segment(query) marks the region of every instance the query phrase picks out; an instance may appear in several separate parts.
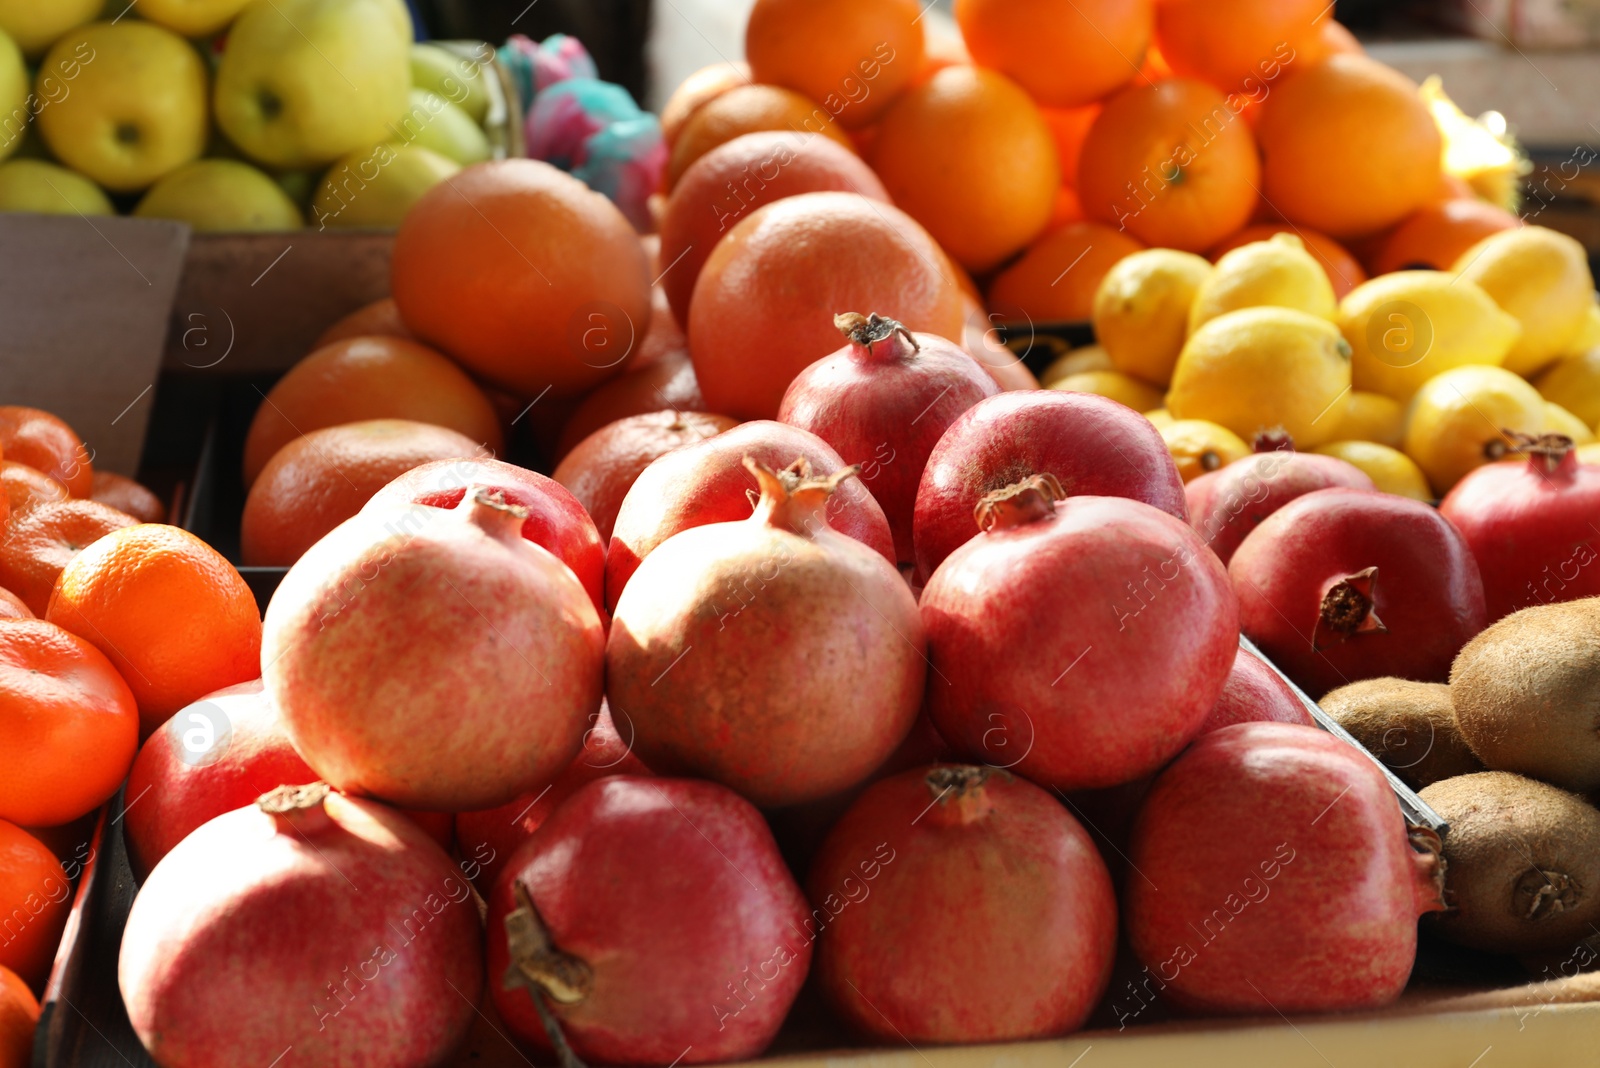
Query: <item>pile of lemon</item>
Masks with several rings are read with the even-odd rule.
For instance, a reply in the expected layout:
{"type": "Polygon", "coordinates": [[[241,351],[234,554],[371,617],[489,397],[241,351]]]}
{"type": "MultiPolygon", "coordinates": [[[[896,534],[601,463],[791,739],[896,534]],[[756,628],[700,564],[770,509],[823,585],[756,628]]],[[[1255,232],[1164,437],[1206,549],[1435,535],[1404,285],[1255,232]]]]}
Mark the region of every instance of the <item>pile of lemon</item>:
{"type": "Polygon", "coordinates": [[[1093,306],[1097,344],[1062,356],[1042,377],[1046,387],[1105,395],[1147,414],[1165,438],[1185,481],[1247,455],[1262,432],[1286,433],[1297,448],[1339,457],[1367,472],[1381,490],[1424,500],[1438,499],[1473,468],[1504,456],[1515,434],[1565,434],[1579,446],[1580,459],[1600,463],[1594,428],[1600,421],[1600,311],[1585,251],[1578,241],[1546,228],[1529,226],[1492,234],[1466,252],[1450,271],[1400,271],[1367,281],[1339,300],[1322,266],[1292,233],[1239,247],[1212,264],[1197,255],[1168,249],[1145,250],[1123,259],[1104,277],[1093,306]]]}

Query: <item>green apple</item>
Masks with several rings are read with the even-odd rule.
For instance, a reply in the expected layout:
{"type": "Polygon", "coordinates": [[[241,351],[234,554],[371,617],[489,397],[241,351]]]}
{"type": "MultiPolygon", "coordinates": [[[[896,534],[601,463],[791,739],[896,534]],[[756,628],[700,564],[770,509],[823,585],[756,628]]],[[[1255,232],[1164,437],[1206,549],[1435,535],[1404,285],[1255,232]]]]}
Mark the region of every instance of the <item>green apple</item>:
{"type": "Polygon", "coordinates": [[[163,26],[185,37],[192,38],[210,37],[222,30],[246,7],[250,0],[139,0],[137,14],[149,21],[163,26]]]}
{"type": "Polygon", "coordinates": [[[0,26],[29,57],[36,57],[44,53],[52,44],[69,31],[88,23],[101,15],[106,0],[0,0],[0,26]]]}
{"type": "Polygon", "coordinates": [[[417,145],[383,144],[356,152],[337,162],[324,177],[313,200],[312,221],[319,228],[389,228],[398,226],[411,206],[434,185],[462,169],[454,161],[417,145]]]}
{"type": "Polygon", "coordinates": [[[104,192],[87,178],[54,163],[31,159],[16,159],[0,165],[0,212],[25,212],[43,214],[111,215],[115,210],[104,192]]]}
{"type": "Polygon", "coordinates": [[[394,140],[400,143],[418,145],[451,159],[464,166],[487,160],[492,157],[492,149],[486,134],[464,111],[437,94],[421,89],[413,89],[410,94],[411,106],[393,130],[394,140]]]}
{"type": "Polygon", "coordinates": [[[321,165],[385,140],[407,108],[411,80],[409,66],[410,39],[400,33],[401,17],[409,29],[409,16],[395,8],[399,0],[254,0],[234,22],[218,70],[214,96],[216,119],[228,137],[256,162],[281,170],[321,165]]]}
{"type": "Polygon", "coordinates": [[[277,231],[299,229],[304,221],[296,205],[271,177],[249,164],[226,159],[207,159],[193,162],[160,179],[145,195],[132,213],[140,217],[173,219],[189,223],[198,232],[277,231]]]}
{"type": "Polygon", "coordinates": [[[0,30],[0,160],[4,160],[19,148],[25,136],[30,113],[28,101],[30,82],[21,51],[9,35],[0,30]]]}
{"type": "Polygon", "coordinates": [[[461,108],[473,121],[481,126],[486,117],[489,105],[489,95],[484,76],[484,66],[479,61],[459,56],[448,50],[432,44],[415,44],[410,52],[413,86],[435,93],[461,108]]]}
{"type": "Polygon", "coordinates": [[[41,69],[37,94],[47,102],[36,118],[40,132],[55,158],[116,193],[143,190],[163,175],[200,156],[206,141],[206,69],[196,51],[182,38],[149,23],[128,19],[116,24],[96,23],[68,34],[53,45],[41,69]],[[70,89],[64,96],[58,91],[63,83],[70,89]]]}

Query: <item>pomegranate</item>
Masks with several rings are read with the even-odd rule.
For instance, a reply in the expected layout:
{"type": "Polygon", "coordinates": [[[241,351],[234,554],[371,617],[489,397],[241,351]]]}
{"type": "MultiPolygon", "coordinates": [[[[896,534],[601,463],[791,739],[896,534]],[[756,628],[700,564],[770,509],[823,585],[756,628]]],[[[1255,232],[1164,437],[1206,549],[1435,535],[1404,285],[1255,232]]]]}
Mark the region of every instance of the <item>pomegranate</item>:
{"type": "Polygon", "coordinates": [[[753,1058],[771,1043],[805,979],[812,954],[805,898],[785,867],[760,812],[734,793],[710,782],[616,776],[584,786],[550,817],[497,880],[489,901],[489,972],[494,1003],[512,1032],[548,1051],[549,1041],[534,998],[541,999],[577,1055],[590,1063],[618,1065],[692,1064],[753,1058]]]}
{"type": "Polygon", "coordinates": [[[885,511],[900,562],[909,563],[914,559],[912,532],[917,489],[929,455],[951,422],[977,402],[998,392],[995,382],[962,348],[933,334],[914,334],[893,319],[849,313],[834,318],[849,345],[804,369],[787,388],[778,412],[779,421],[809,430],[836,449],[845,462],[862,466],[862,480],[885,511]]]}
{"type": "Polygon", "coordinates": [[[514,851],[537,830],[566,798],[588,783],[611,775],[649,776],[652,772],[632,753],[632,723],[624,721],[625,736],[619,732],[604,701],[584,737],[583,748],[571,764],[550,781],[496,809],[459,813],[456,817],[456,832],[465,871],[486,896],[514,851]]]}
{"type": "Polygon", "coordinates": [[[1296,498],[1265,519],[1248,535],[1230,560],[1229,572],[1239,598],[1242,629],[1272,661],[1314,697],[1360,679],[1391,676],[1426,682],[1445,682],[1456,651],[1486,625],[1484,595],[1477,564],[1461,535],[1429,505],[1399,496],[1349,488],[1329,488],[1296,498]]]}
{"type": "Polygon", "coordinates": [[[1570,438],[1554,434],[1535,438],[1507,433],[1519,439],[1525,461],[1486,464],[1472,471],[1453,488],[1440,504],[1440,512],[1460,531],[1480,567],[1490,623],[1521,608],[1600,595],[1600,567],[1589,567],[1600,558],[1600,531],[1595,522],[1600,513],[1600,467],[1579,463],[1570,438]]]}
{"type": "MultiPolygon", "coordinates": [[[[773,421],[750,421],[702,442],[680,448],[656,460],[640,474],[619,508],[606,561],[606,593],[608,606],[613,612],[623,591],[644,558],[669,537],[693,527],[746,519],[752,514],[758,483],[742,464],[746,456],[777,470],[804,459],[819,475],[830,475],[846,465],[832,447],[810,432],[773,421]]],[[[892,563],[895,559],[892,536],[881,507],[858,480],[842,486],[830,502],[826,522],[836,530],[868,545],[892,563]]]]}
{"type": "Polygon", "coordinates": [[[1185,523],[1149,505],[1117,497],[1061,497],[1060,488],[1049,475],[1040,475],[985,497],[978,510],[979,535],[952,553],[931,577],[919,602],[930,652],[928,708],[938,730],[958,752],[1066,791],[1113,786],[1152,772],[1172,758],[1196,735],[1223,688],[1237,650],[1237,607],[1223,567],[1185,523]]]}
{"type": "Polygon", "coordinates": [[[522,527],[523,537],[551,552],[571,568],[599,611],[604,615],[605,544],[584,506],[563,486],[544,475],[493,459],[460,459],[429,462],[409,471],[380,489],[365,507],[370,510],[387,509],[397,505],[416,504],[449,509],[459,505],[471,484],[499,492],[507,503],[528,511],[522,527]]]}
{"type": "Polygon", "coordinates": [[[448,811],[494,807],[549,779],[572,761],[603,692],[604,630],[596,610],[568,567],[521,535],[528,512],[475,485],[453,511],[414,505],[367,510],[331,532],[290,569],[266,610],[262,658],[266,686],[297,749],[316,772],[336,787],[413,808],[448,811]]]}
{"type": "Polygon", "coordinates": [[[1255,654],[1241,647],[1238,651],[1219,698],[1202,725],[1201,734],[1237,723],[1258,721],[1290,723],[1315,727],[1315,722],[1300,699],[1283,679],[1255,654]]]}
{"type": "Polygon", "coordinates": [[[483,984],[482,930],[470,887],[441,849],[401,815],[376,802],[339,796],[320,784],[281,788],[254,805],[215,818],[182,842],[156,866],[133,904],[121,943],[118,979],[131,1024],[152,1058],[166,1068],[269,1064],[291,1050],[296,1063],[410,1066],[438,1063],[465,1037],[483,984]]]}
{"type": "Polygon", "coordinates": [[[823,518],[837,485],[856,474],[850,467],[825,480],[810,480],[791,470],[779,475],[748,458],[745,465],[762,486],[755,514],[745,521],[699,527],[672,537],[646,559],[619,601],[605,654],[611,711],[634,722],[639,757],[659,773],[696,775],[730,786],[760,806],[775,807],[819,799],[860,782],[885,761],[911,730],[922,701],[927,664],[916,602],[896,570],[870,549],[830,527],[823,518]]]}
{"type": "Polygon", "coordinates": [[[873,785],[829,833],[807,882],[813,911],[807,926],[818,938],[816,970],[823,992],[851,1026],[883,1041],[948,1043],[1021,1040],[1057,1035],[1080,1027],[1108,985],[1117,937],[1117,903],[1107,869],[1085,831],[1051,794],[1004,771],[985,767],[939,765],[906,772],[873,785]]]}
{"type": "Polygon", "coordinates": [[[1156,780],[1136,821],[1128,860],[1140,877],[1128,879],[1124,915],[1131,945],[1145,966],[1145,981],[1111,993],[1120,1023],[1129,1022],[1155,993],[1167,995],[1181,1006],[1211,1012],[1271,1014],[1376,1008],[1393,1002],[1403,990],[1414,962],[1418,916],[1443,909],[1439,837],[1428,830],[1409,831],[1388,782],[1372,760],[1354,747],[1314,728],[1281,723],[1243,723],[1206,734],[1156,780]]]}
{"type": "Polygon", "coordinates": [[[1330,456],[1293,452],[1291,448],[1258,452],[1190,481],[1185,490],[1191,524],[1223,562],[1227,563],[1247,534],[1268,516],[1288,502],[1315,490],[1338,486],[1368,490],[1376,489],[1370,477],[1349,463],[1330,456]]]}
{"type": "Polygon", "coordinates": [[[647,366],[621,374],[592,392],[566,416],[553,449],[553,456],[558,460],[590,434],[610,423],[627,416],[661,410],[702,411],[705,407],[688,355],[685,351],[666,354],[647,366]]]}
{"type": "Polygon", "coordinates": [[[1089,394],[1055,391],[1012,390],[983,400],[953,421],[930,455],[917,494],[914,519],[917,574],[925,579],[957,548],[978,533],[971,518],[984,495],[1038,474],[1051,474],[1070,496],[1115,496],[1142,501],[1183,520],[1188,520],[1182,481],[1160,433],[1141,415],[1110,399],[1089,394]]]}

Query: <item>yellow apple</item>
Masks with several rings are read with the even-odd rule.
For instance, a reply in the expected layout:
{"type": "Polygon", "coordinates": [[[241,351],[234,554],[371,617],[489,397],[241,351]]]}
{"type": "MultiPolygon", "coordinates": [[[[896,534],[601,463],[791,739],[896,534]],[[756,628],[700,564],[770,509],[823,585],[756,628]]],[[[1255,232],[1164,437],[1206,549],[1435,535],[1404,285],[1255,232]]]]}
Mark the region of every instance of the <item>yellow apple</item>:
{"type": "Polygon", "coordinates": [[[51,49],[41,69],[38,93],[49,100],[45,80],[60,78],[71,90],[43,107],[36,120],[44,140],[57,159],[116,193],[142,190],[167,173],[201,155],[207,137],[206,72],[202,60],[191,45],[166,29],[131,18],[115,24],[96,23],[63,36],[51,49]]]}
{"type": "Polygon", "coordinates": [[[30,58],[39,56],[64,34],[99,17],[106,0],[0,0],[0,26],[30,58]]]}
{"type": "Polygon", "coordinates": [[[30,82],[20,49],[10,37],[0,29],[0,160],[7,158],[21,146],[29,117],[28,97],[30,82]]]}
{"type": "Polygon", "coordinates": [[[137,14],[149,21],[163,26],[185,37],[193,38],[210,37],[223,29],[246,7],[250,0],[139,0],[137,14]]]}
{"type": "Polygon", "coordinates": [[[482,64],[476,60],[459,56],[448,50],[432,44],[415,44],[411,52],[411,67],[414,87],[435,93],[461,108],[479,125],[484,122],[489,106],[489,94],[485,81],[482,64]]]}
{"type": "Polygon", "coordinates": [[[134,216],[182,220],[201,232],[274,231],[298,229],[304,224],[301,213],[285,192],[269,175],[246,163],[221,159],[204,159],[189,164],[164,177],[149,190],[134,210],[134,216]]]}
{"type": "Polygon", "coordinates": [[[113,207],[103,191],[83,176],[53,163],[31,159],[16,159],[0,165],[0,212],[23,212],[44,214],[112,215],[113,207]]]}
{"type": "Polygon", "coordinates": [[[411,206],[431,187],[461,170],[457,163],[432,151],[413,145],[382,144],[353,153],[336,163],[325,176],[313,200],[312,221],[317,228],[386,228],[398,226],[411,206]]]}
{"type": "Polygon", "coordinates": [[[487,160],[492,157],[492,149],[486,134],[464,111],[437,94],[421,89],[413,89],[410,94],[411,106],[393,130],[395,141],[427,148],[464,166],[487,160]]]}
{"type": "Polygon", "coordinates": [[[218,70],[214,98],[217,121],[231,140],[253,160],[277,169],[296,169],[326,163],[386,139],[407,108],[410,88],[409,39],[401,34],[398,0],[255,0],[234,22],[218,70]]]}

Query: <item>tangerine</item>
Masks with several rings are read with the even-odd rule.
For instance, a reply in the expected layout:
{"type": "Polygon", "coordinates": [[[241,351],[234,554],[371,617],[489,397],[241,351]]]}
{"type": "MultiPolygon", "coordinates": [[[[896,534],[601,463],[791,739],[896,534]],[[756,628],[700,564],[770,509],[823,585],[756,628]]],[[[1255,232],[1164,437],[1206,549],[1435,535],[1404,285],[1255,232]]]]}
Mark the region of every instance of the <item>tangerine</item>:
{"type": "Polygon", "coordinates": [[[398,307],[392,297],[386,297],[357,309],[332,324],[312,343],[310,351],[314,352],[335,342],[363,336],[387,336],[414,339],[401,318],[398,307]]]}
{"type": "Polygon", "coordinates": [[[765,131],[782,131],[803,137],[822,136],[854,151],[850,138],[821,105],[798,93],[774,85],[756,84],[734,87],[707,102],[689,117],[672,148],[666,171],[666,188],[669,193],[693,163],[714,148],[746,134],[765,131]]]}
{"type": "Polygon", "coordinates": [[[1375,275],[1413,269],[1450,270],[1466,251],[1491,234],[1524,225],[1518,217],[1498,206],[1474,199],[1452,199],[1426,205],[1418,209],[1384,238],[1372,258],[1371,266],[1375,275]]]}
{"type": "Polygon", "coordinates": [[[71,908],[72,885],[59,860],[44,844],[28,832],[6,820],[0,818],[0,967],[13,972],[32,988],[39,989],[48,976],[71,908]]]}
{"type": "Polygon", "coordinates": [[[1138,74],[1151,41],[1154,18],[1149,0],[956,0],[954,14],[975,62],[1012,78],[1043,106],[1067,108],[1082,106],[1104,98],[1130,82],[1138,74]]]}
{"type": "Polygon", "coordinates": [[[1322,17],[1328,6],[1325,0],[1161,0],[1156,9],[1154,36],[1164,58],[1177,75],[1204,81],[1228,93],[1240,93],[1253,100],[1261,99],[1286,69],[1300,69],[1320,59],[1324,53],[1322,17]]]}
{"type": "Polygon", "coordinates": [[[686,121],[702,106],[728,90],[741,85],[751,84],[752,80],[748,63],[723,61],[702,68],[687,77],[673,92],[661,110],[659,118],[664,142],[670,149],[675,143],[686,121]]]}
{"type": "Polygon", "coordinates": [[[73,497],[87,498],[90,492],[93,474],[91,453],[78,435],[62,420],[48,412],[36,408],[9,405],[0,407],[0,450],[5,460],[30,466],[61,482],[73,497]]]}
{"type": "Polygon", "coordinates": [[[40,1015],[40,1006],[25,982],[14,971],[0,966],[0,1068],[27,1068],[32,1062],[34,1034],[40,1015]]]}
{"type": "Polygon", "coordinates": [[[848,130],[871,125],[920,72],[924,56],[923,12],[917,0],[757,0],[749,16],[744,43],[754,81],[788,88],[818,102],[848,130]]]}
{"type": "Polygon", "coordinates": [[[1016,262],[996,277],[989,290],[989,310],[1007,321],[1041,323],[1083,322],[1091,319],[1095,295],[1106,274],[1117,262],[1146,246],[1115,228],[1091,222],[1069,224],[1044,236],[1016,262]]]}
{"type": "Polygon", "coordinates": [[[51,592],[59,574],[78,553],[109,532],[138,523],[134,518],[106,505],[89,500],[67,499],[36,504],[12,517],[0,542],[0,584],[20,598],[37,617],[45,615],[51,592]]]}
{"type": "Polygon", "coordinates": [[[166,510],[160,499],[149,489],[133,479],[108,471],[96,470],[93,475],[89,499],[108,505],[133,517],[141,522],[162,522],[166,517],[166,510]]]}

